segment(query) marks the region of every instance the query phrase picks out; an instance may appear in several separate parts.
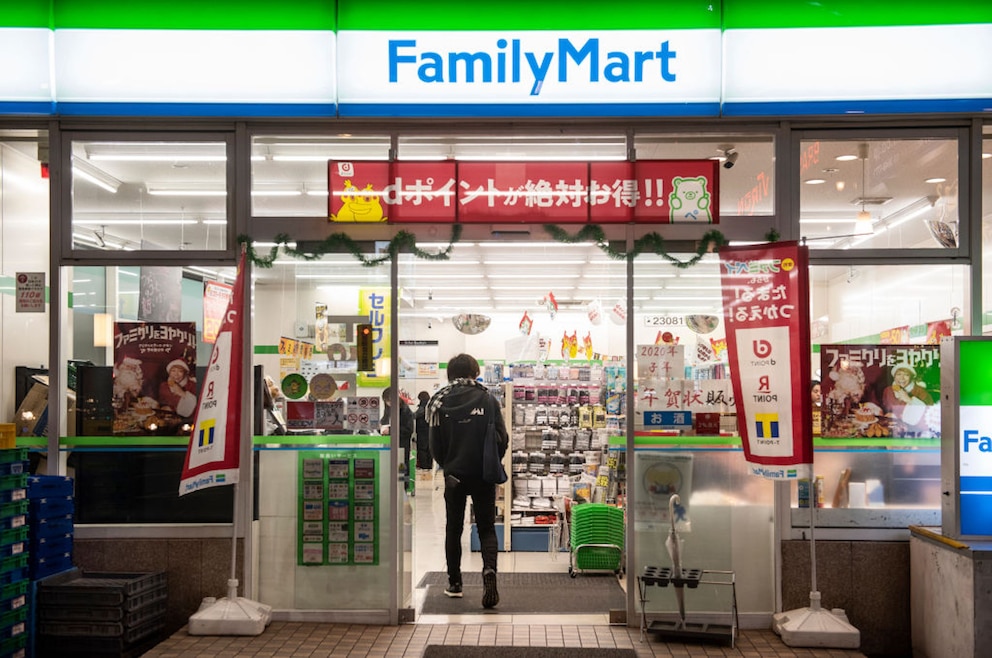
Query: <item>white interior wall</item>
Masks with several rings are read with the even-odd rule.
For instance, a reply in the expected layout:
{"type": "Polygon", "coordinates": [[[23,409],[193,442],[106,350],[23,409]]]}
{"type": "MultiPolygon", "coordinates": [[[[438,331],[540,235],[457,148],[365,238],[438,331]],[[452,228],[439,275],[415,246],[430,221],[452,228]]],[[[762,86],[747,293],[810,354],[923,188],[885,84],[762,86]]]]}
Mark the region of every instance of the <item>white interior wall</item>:
{"type": "MultiPolygon", "coordinates": [[[[37,158],[26,150],[18,150],[0,143],[0,319],[0,422],[12,422],[15,409],[14,368],[19,365],[35,367],[48,366],[48,313],[17,313],[14,292],[16,272],[48,272],[49,250],[49,180],[41,177],[41,169],[37,158]]],[[[46,283],[50,284],[50,277],[46,274],[46,283]]]]}

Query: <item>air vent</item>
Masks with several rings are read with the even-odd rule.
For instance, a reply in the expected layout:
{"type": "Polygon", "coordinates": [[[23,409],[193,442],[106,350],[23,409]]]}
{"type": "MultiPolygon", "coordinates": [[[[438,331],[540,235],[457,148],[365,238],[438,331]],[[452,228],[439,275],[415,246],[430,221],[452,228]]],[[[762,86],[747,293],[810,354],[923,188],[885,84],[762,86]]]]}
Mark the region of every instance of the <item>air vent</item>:
{"type": "Polygon", "coordinates": [[[858,197],[851,201],[851,205],[862,206],[879,206],[884,205],[892,201],[893,197],[858,197]]]}

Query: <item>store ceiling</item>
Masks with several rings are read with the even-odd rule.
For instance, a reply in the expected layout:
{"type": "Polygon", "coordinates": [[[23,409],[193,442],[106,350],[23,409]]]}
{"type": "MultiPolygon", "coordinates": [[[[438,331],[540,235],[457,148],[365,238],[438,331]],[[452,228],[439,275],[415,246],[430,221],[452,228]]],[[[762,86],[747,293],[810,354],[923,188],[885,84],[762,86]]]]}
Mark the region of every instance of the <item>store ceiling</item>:
{"type": "MultiPolygon", "coordinates": [[[[940,246],[925,221],[956,218],[957,150],[951,140],[872,141],[865,149],[859,141],[815,141],[801,145],[801,232],[812,248],[935,248],[940,246]],[[856,220],[862,210],[871,214],[875,234],[857,235],[856,220]]],[[[95,248],[217,249],[223,245],[226,201],[224,145],[184,146],[101,142],[74,145],[74,234],[77,244],[95,248]]],[[[583,305],[595,298],[611,304],[622,292],[624,266],[590,245],[465,243],[459,243],[450,262],[413,262],[400,277],[416,307],[450,310],[471,305],[520,307],[519,298],[536,300],[554,288],[560,304],[583,305]]],[[[327,209],[326,160],[331,159],[383,159],[390,149],[388,137],[255,137],[252,143],[252,213],[258,217],[324,217],[327,209]]],[[[720,136],[638,136],[635,145],[638,159],[698,159],[722,157],[730,146],[739,154],[733,168],[720,168],[721,215],[771,215],[774,196],[774,145],[770,137],[741,134],[720,136]]],[[[521,160],[526,159],[625,159],[627,147],[623,136],[563,135],[555,137],[409,137],[400,141],[399,154],[404,159],[445,158],[521,160]]],[[[300,285],[300,279],[319,286],[320,266],[286,258],[270,270],[259,273],[261,283],[300,285]]],[[[706,308],[718,302],[717,290],[700,288],[690,295],[675,295],[660,278],[643,303],[663,300],[671,306],[692,295],[706,308]]],[[[33,143],[29,135],[0,131],[0,142],[30,156],[33,143]]],[[[647,276],[670,270],[660,259],[655,269],[640,260],[638,270],[647,276]]],[[[716,270],[713,265],[695,270],[712,278],[716,270]]]]}

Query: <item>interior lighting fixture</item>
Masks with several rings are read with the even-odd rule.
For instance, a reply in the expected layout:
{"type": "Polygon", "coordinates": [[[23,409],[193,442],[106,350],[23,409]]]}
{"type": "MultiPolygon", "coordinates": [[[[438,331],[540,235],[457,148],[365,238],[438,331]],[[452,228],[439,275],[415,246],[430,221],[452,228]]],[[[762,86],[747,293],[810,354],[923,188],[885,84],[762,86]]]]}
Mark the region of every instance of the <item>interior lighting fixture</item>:
{"type": "Polygon", "coordinates": [[[861,210],[857,213],[854,233],[857,235],[869,235],[873,233],[871,214],[865,208],[865,204],[864,200],[867,196],[866,177],[866,163],[868,156],[868,143],[863,143],[859,145],[859,158],[861,159],[862,177],[862,184],[861,195],[862,199],[861,210]]]}
{"type": "Polygon", "coordinates": [[[929,178],[925,180],[925,183],[933,184],[946,182],[946,178],[940,177],[932,177],[934,178],[929,178]]]}
{"type": "Polygon", "coordinates": [[[214,188],[172,188],[150,187],[146,190],[149,195],[156,196],[187,197],[195,196],[196,197],[226,197],[226,190],[214,188]]]}
{"type": "Polygon", "coordinates": [[[816,185],[823,184],[827,181],[826,180],[821,178],[811,178],[813,179],[808,179],[804,182],[808,185],[816,185]]]}
{"type": "Polygon", "coordinates": [[[86,181],[101,188],[110,193],[116,194],[123,182],[80,158],[73,156],[72,161],[72,169],[74,176],[86,181]]]}

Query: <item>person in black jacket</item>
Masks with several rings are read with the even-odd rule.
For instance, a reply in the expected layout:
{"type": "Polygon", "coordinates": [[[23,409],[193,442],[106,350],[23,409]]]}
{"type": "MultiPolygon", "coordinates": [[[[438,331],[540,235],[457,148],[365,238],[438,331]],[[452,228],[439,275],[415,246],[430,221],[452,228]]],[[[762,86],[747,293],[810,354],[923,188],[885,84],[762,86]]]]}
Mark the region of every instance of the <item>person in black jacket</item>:
{"type": "Polygon", "coordinates": [[[400,454],[400,472],[407,475],[406,481],[409,490],[413,480],[409,478],[408,470],[412,440],[415,429],[415,421],[413,413],[401,396],[399,403],[399,420],[400,424],[398,433],[394,433],[390,427],[391,419],[391,388],[387,387],[382,394],[382,398],[384,410],[380,424],[383,430],[383,434],[397,434],[399,438],[400,454]]]}
{"type": "Polygon", "coordinates": [[[444,471],[446,515],[445,548],[449,584],[445,591],[446,596],[460,598],[463,594],[461,566],[462,538],[467,497],[472,497],[475,520],[480,540],[483,563],[483,607],[491,608],[498,604],[499,598],[496,579],[498,546],[495,524],[496,485],[484,482],[482,478],[483,445],[491,415],[494,421],[499,452],[501,459],[508,447],[509,439],[498,401],[476,380],[480,372],[479,362],[469,354],[459,354],[448,361],[447,374],[449,385],[438,391],[428,403],[427,417],[430,435],[429,443],[433,457],[444,471]]]}
{"type": "Polygon", "coordinates": [[[419,404],[414,413],[416,428],[416,435],[417,455],[416,460],[418,469],[430,470],[433,466],[433,459],[429,444],[429,428],[426,417],[427,405],[431,396],[427,391],[421,391],[418,395],[419,404]]]}

